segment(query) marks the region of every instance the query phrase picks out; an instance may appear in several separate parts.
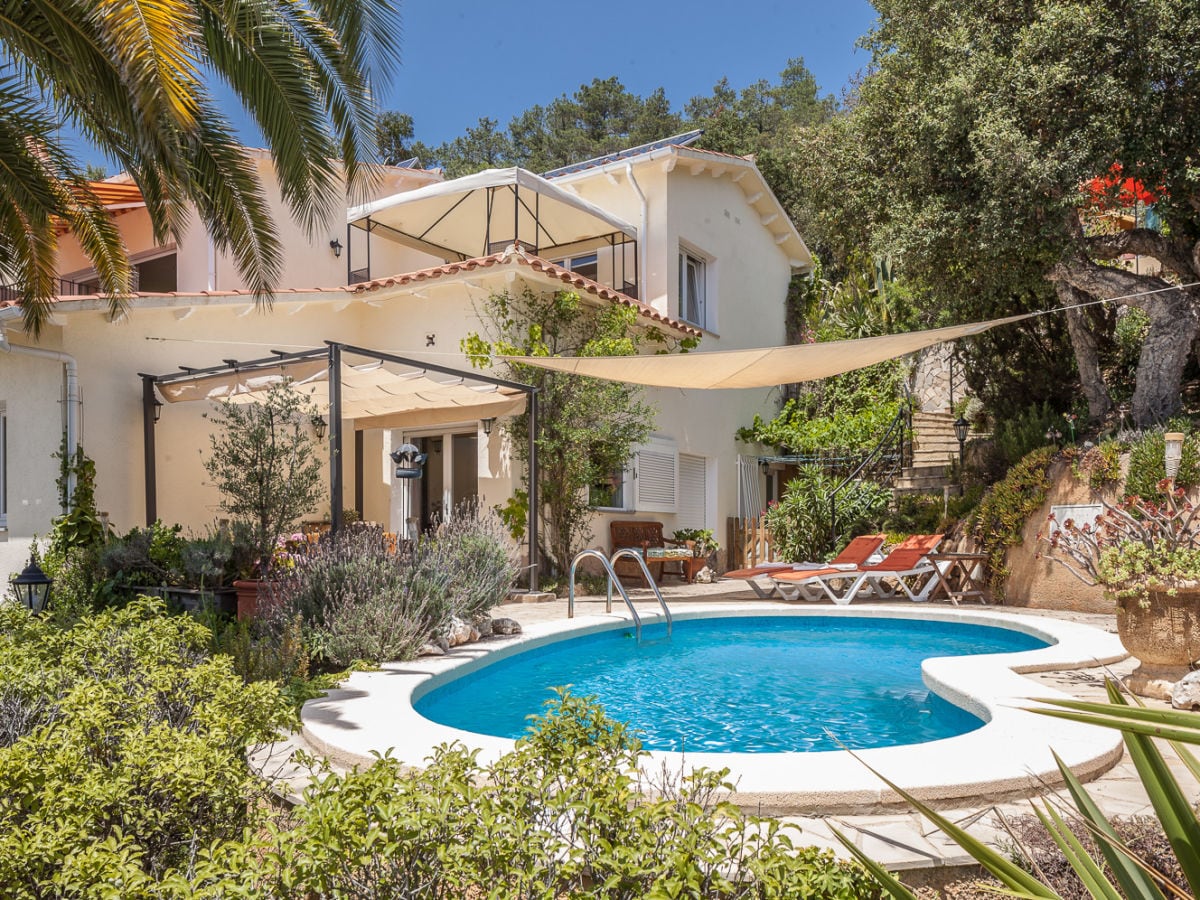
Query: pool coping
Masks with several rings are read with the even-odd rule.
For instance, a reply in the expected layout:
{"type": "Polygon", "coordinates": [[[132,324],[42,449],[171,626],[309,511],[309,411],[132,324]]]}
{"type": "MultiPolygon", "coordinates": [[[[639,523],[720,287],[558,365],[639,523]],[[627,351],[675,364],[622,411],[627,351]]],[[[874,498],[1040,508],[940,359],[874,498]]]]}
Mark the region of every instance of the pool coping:
{"type": "MultiPolygon", "coordinates": [[[[928,659],[922,665],[923,680],[941,695],[985,719],[986,725],[972,732],[926,743],[864,750],[759,754],[650,752],[643,769],[650,776],[700,767],[729,769],[737,790],[729,798],[747,810],[772,815],[820,812],[847,814],[892,808],[904,802],[868,769],[869,765],[919,798],[939,806],[982,805],[1018,794],[1033,793],[1062,782],[1052,754],[1056,752],[1082,781],[1097,777],[1121,759],[1122,743],[1118,732],[1030,713],[1038,699],[1065,699],[1068,695],[1022,676],[1026,673],[1112,664],[1128,656],[1116,636],[1090,626],[1061,620],[1015,616],[992,610],[882,605],[787,607],[767,603],[739,602],[675,611],[675,620],[755,615],[878,617],[999,625],[1055,642],[1048,647],[1018,652],[928,659]]],[[[530,625],[523,635],[461,647],[444,656],[383,665],[379,671],[353,673],[341,687],[305,704],[301,713],[305,741],[342,765],[369,765],[385,751],[406,763],[419,766],[439,744],[457,741],[478,750],[484,764],[513,749],[513,741],[446,727],[418,715],[412,703],[437,686],[500,659],[563,638],[630,626],[628,615],[616,612],[530,625]]],[[[642,614],[645,625],[661,621],[661,615],[642,614]]]]}

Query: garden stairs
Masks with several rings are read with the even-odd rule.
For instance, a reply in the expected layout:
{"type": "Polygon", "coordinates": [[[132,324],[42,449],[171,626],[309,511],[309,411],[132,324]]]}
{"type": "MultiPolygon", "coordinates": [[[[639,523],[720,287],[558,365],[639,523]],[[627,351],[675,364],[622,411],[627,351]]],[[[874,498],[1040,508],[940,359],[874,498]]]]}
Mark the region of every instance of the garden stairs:
{"type": "Polygon", "coordinates": [[[911,464],[903,469],[892,486],[895,494],[939,493],[954,482],[948,473],[950,468],[958,459],[959,445],[953,429],[953,416],[949,413],[914,411],[912,415],[913,447],[911,464]]]}

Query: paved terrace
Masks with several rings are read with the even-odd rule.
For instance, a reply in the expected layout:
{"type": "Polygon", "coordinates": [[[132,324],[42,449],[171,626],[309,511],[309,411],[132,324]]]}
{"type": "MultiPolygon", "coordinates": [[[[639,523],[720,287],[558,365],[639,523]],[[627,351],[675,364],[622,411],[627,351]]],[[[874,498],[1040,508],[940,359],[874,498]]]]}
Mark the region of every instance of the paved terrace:
{"type": "MultiPolygon", "coordinates": [[[[872,856],[896,870],[922,870],[935,881],[955,868],[971,863],[970,858],[920,816],[903,808],[864,815],[810,815],[781,817],[799,827],[806,842],[830,849],[842,857],[847,855],[832,835],[832,826],[841,830],[872,856]]],[[[1153,810],[1126,754],[1110,769],[1088,784],[1089,790],[1108,816],[1153,815],[1153,810]]],[[[946,817],[965,826],[982,839],[999,844],[1009,839],[997,820],[996,812],[1006,816],[1028,815],[1032,812],[1027,798],[1007,798],[1002,802],[940,810],[946,817]]],[[[761,600],[741,581],[723,581],[706,585],[669,585],[662,590],[673,612],[703,608],[708,605],[761,600]]],[[[283,791],[300,789],[310,776],[286,762],[293,748],[316,749],[297,735],[291,740],[262,749],[254,759],[264,772],[279,776],[283,791]]],[[[1102,700],[1104,669],[1080,669],[1023,676],[1081,699],[1102,700]]],[[[567,619],[567,600],[506,604],[493,613],[514,618],[524,627],[567,619]]],[[[1114,616],[992,606],[1014,615],[1047,617],[1081,623],[1115,633],[1114,616]]],[[[1162,748],[1181,783],[1194,799],[1200,800],[1200,787],[1166,745],[1162,748]]],[[[576,617],[604,614],[604,596],[576,597],[576,617]]],[[[632,597],[648,618],[658,608],[649,590],[630,591],[632,597]]],[[[1132,671],[1135,662],[1129,659],[1108,667],[1107,671],[1120,676],[1132,671]]],[[[1069,800],[1062,791],[1045,793],[1069,807],[1069,800]]],[[[912,602],[896,602],[898,610],[913,611],[912,602]]],[[[618,594],[614,598],[614,613],[624,609],[618,594]]],[[[978,608],[979,604],[968,601],[963,608],[978,608]]],[[[932,607],[948,608],[948,603],[931,603],[932,607]]],[[[780,608],[794,605],[778,602],[780,608]]]]}

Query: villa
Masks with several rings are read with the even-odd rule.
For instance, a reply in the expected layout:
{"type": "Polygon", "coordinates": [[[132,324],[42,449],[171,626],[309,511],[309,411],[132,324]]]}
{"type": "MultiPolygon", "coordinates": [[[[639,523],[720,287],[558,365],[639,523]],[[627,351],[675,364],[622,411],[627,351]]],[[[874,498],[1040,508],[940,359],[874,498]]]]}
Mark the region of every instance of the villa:
{"type": "MultiPolygon", "coordinates": [[[[791,278],[812,268],[809,251],[751,159],[698,150],[694,132],[540,175],[518,169],[489,171],[449,181],[416,165],[384,168],[372,194],[308,239],[283,211],[266,151],[250,151],[269,187],[285,252],[284,278],[269,309],[259,307],[231,264],[196,227],[179,244],[155,245],[144,203],[136,187],[121,175],[99,185],[137,269],[138,289],[119,321],[111,321],[90,264],[70,233],[61,236],[59,273],[62,291],[39,341],[23,333],[17,300],[0,292],[0,464],[0,526],[16,537],[45,532],[58,511],[55,453],[65,434],[97,461],[97,503],[119,530],[157,518],[200,530],[218,516],[218,496],[203,468],[212,402],[165,402],[218,397],[249,388],[245,362],[342,343],[457,371],[471,371],[459,341],[482,327],[475,306],[494,292],[571,290],[591,304],[620,303],[637,310],[639,325],[673,341],[698,336],[705,351],[783,344],[786,291],[791,278]],[[179,374],[146,393],[144,375],[179,374]]],[[[345,401],[340,501],[312,512],[320,519],[350,508],[400,534],[427,527],[457,502],[476,495],[487,506],[503,503],[524,478],[494,422],[524,409],[525,395],[419,368],[389,365],[391,377],[410,383],[404,391],[376,386],[345,401]],[[394,484],[388,452],[409,441],[429,454],[417,491],[394,484]]],[[[614,479],[593,524],[597,540],[607,540],[606,519],[636,517],[661,520],[666,528],[719,528],[728,516],[757,513],[746,499],[762,495],[759,468],[741,457],[734,433],[757,413],[769,417],[777,407],[773,389],[718,392],[648,389],[645,396],[658,411],[654,435],[614,479]]],[[[380,366],[370,356],[345,359],[349,378],[380,366]]]]}

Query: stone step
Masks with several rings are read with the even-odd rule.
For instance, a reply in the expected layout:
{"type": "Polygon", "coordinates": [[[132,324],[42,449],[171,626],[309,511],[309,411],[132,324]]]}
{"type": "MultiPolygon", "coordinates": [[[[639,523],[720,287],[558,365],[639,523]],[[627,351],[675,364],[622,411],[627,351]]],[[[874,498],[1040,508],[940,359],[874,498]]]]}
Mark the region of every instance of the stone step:
{"type": "Polygon", "coordinates": [[[897,480],[892,486],[893,493],[941,493],[943,487],[952,483],[948,478],[902,479],[897,480]]]}

